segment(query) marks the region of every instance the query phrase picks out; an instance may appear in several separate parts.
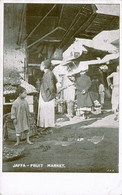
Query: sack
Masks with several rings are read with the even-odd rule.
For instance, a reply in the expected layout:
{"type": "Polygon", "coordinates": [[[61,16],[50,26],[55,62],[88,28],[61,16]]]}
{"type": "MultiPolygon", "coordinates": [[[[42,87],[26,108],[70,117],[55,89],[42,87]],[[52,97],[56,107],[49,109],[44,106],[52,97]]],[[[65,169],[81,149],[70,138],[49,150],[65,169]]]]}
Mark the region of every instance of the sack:
{"type": "Polygon", "coordinates": [[[109,89],[105,89],[105,97],[106,99],[110,99],[111,98],[111,94],[109,89]]]}

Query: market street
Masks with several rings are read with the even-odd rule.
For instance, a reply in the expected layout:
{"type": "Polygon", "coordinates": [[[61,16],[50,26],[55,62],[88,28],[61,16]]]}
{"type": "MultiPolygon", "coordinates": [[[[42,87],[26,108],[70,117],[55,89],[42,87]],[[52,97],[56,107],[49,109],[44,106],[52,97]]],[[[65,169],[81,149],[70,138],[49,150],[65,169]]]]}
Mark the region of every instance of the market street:
{"type": "MultiPolygon", "coordinates": [[[[49,134],[36,136],[31,137],[31,140],[34,144],[30,146],[23,140],[17,148],[24,148],[24,153],[22,157],[17,160],[7,162],[3,162],[3,171],[6,172],[68,172],[97,172],[101,173],[103,172],[114,173],[118,172],[118,127],[119,123],[114,120],[114,115],[110,110],[106,110],[98,116],[95,116],[85,120],[80,118],[75,118],[70,120],[66,120],[64,116],[58,116],[57,123],[56,122],[57,127],[49,134]]],[[[4,146],[15,149],[13,137],[9,130],[9,141],[4,142],[4,146]]]]}

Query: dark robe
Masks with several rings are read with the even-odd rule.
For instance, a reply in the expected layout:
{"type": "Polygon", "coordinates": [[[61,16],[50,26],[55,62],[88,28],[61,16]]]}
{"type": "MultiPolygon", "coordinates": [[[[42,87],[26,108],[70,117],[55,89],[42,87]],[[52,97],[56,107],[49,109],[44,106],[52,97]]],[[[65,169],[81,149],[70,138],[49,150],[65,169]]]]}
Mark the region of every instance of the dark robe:
{"type": "Polygon", "coordinates": [[[89,89],[91,86],[91,82],[90,77],[89,77],[85,74],[83,74],[76,78],[76,90],[77,106],[78,108],[89,107],[91,107],[93,104],[89,93],[89,89]],[[84,90],[87,92],[84,94],[82,94],[83,89],[84,90]]]}
{"type": "Polygon", "coordinates": [[[55,76],[52,71],[48,70],[46,71],[48,72],[45,72],[41,82],[41,93],[42,97],[45,102],[49,102],[51,100],[55,98],[56,94],[56,84],[57,80],[56,80],[55,76]]]}
{"type": "Polygon", "coordinates": [[[90,91],[90,95],[93,102],[94,101],[99,99],[98,86],[98,82],[95,80],[93,80],[91,86],[89,90],[90,91]]]}

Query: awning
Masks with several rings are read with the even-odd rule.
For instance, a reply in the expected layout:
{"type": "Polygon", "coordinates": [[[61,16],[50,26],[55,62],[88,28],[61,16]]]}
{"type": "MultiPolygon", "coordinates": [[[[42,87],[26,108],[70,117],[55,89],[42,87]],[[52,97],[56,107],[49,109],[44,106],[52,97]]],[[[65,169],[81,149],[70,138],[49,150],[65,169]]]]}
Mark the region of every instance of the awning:
{"type": "Polygon", "coordinates": [[[118,48],[119,51],[119,44],[120,42],[118,38],[117,40],[116,40],[110,43],[113,45],[117,48],[118,48]]]}
{"type": "Polygon", "coordinates": [[[98,49],[97,49],[83,45],[83,46],[87,51],[88,52],[83,52],[79,57],[72,60],[73,61],[83,61],[94,60],[98,58],[98,57],[101,58],[105,57],[108,53],[109,55],[109,52],[107,51],[102,50],[98,49]]]}
{"type": "Polygon", "coordinates": [[[99,50],[111,53],[115,53],[118,52],[118,48],[111,44],[112,43],[103,42],[102,40],[100,41],[96,39],[94,40],[92,40],[88,43],[84,44],[84,46],[88,47],[92,49],[92,48],[96,50],[99,50]]]}
{"type": "Polygon", "coordinates": [[[101,63],[105,63],[108,62],[112,60],[118,59],[119,57],[119,53],[115,54],[110,54],[105,56],[101,61],[101,63]]]}
{"type": "Polygon", "coordinates": [[[96,64],[97,65],[106,63],[110,61],[110,60],[114,60],[118,58],[119,58],[119,53],[115,54],[111,54],[107,55],[102,59],[96,60],[84,61],[80,62],[77,68],[72,70],[73,71],[68,72],[67,76],[74,75],[80,73],[81,71],[85,71],[88,70],[88,69],[90,65],[95,65],[96,64]]]}
{"type": "Polygon", "coordinates": [[[119,39],[120,35],[120,31],[118,28],[118,30],[104,31],[101,32],[93,38],[93,41],[97,42],[96,41],[100,42],[111,43],[116,40],[119,39]]]}

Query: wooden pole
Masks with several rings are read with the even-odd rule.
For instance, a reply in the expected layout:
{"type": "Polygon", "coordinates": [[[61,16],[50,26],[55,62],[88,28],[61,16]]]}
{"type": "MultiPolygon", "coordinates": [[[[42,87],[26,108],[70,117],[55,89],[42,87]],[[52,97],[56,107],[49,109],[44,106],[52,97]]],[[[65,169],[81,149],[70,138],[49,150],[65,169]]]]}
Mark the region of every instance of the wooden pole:
{"type": "Polygon", "coordinates": [[[62,41],[60,45],[59,44],[59,49],[61,47],[63,42],[65,39],[67,35],[68,33],[69,35],[69,33],[73,27],[76,21],[78,16],[80,15],[81,9],[81,7],[78,13],[77,13],[75,17],[70,26],[64,35],[64,38],[63,36],[62,41]]]}
{"type": "Polygon", "coordinates": [[[64,49],[67,43],[68,44],[75,36],[77,34],[82,30],[85,30],[86,29],[89,24],[90,26],[90,24],[95,18],[96,17],[96,13],[95,13],[91,14],[91,16],[86,20],[88,21],[85,21],[81,27],[77,30],[75,32],[73,35],[63,47],[64,49]]]}
{"type": "Polygon", "coordinates": [[[60,25],[60,23],[63,11],[64,5],[62,5],[60,14],[58,24],[59,27],[60,25]]]}
{"type": "Polygon", "coordinates": [[[35,27],[31,32],[32,33],[28,33],[30,34],[24,39],[26,40],[30,37],[39,26],[45,19],[51,12],[56,6],[55,4],[51,9],[50,11],[49,9],[49,11],[41,20],[35,27]]]}
{"type": "Polygon", "coordinates": [[[61,30],[67,31],[63,28],[61,27],[56,27],[56,28],[49,32],[39,39],[31,44],[27,46],[27,50],[28,49],[34,45],[42,40],[51,34],[55,32],[55,31],[60,29],[61,30]]]}
{"type": "Polygon", "coordinates": [[[21,41],[22,32],[24,19],[26,7],[26,5],[24,3],[23,8],[21,20],[19,31],[19,35],[18,39],[17,44],[20,45],[21,41]]]}

